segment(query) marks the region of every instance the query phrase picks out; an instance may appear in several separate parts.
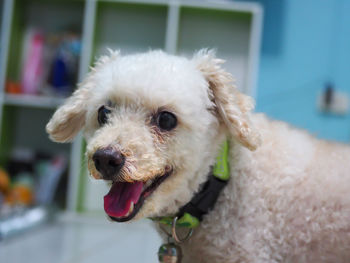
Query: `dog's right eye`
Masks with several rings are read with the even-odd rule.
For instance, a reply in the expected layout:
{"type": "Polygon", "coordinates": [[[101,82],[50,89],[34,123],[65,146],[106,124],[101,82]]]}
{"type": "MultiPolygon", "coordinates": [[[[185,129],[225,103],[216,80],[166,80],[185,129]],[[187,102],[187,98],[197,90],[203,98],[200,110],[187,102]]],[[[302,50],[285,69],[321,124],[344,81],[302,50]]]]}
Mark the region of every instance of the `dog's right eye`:
{"type": "Polygon", "coordinates": [[[105,124],[106,122],[107,124],[108,116],[108,115],[111,111],[104,106],[101,106],[98,110],[98,121],[101,126],[105,124]]]}

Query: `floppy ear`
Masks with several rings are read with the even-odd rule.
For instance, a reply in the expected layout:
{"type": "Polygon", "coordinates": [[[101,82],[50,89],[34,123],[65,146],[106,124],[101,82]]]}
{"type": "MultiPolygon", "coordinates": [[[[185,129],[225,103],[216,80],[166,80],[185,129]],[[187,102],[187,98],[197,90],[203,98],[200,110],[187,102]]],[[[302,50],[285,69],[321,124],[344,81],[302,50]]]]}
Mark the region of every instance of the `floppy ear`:
{"type": "Polygon", "coordinates": [[[251,150],[255,150],[261,143],[260,134],[253,126],[250,120],[250,112],[254,107],[254,103],[252,98],[241,93],[238,90],[234,85],[231,74],[222,69],[221,66],[225,61],[215,57],[215,52],[211,50],[200,50],[194,57],[193,59],[197,67],[204,76],[208,83],[209,87],[209,95],[211,99],[215,104],[218,114],[226,126],[230,134],[240,143],[251,150]]]}
{"type": "Polygon", "coordinates": [[[71,141],[85,124],[85,118],[87,107],[87,102],[90,96],[90,89],[82,84],[73,94],[62,106],[58,108],[49,122],[46,127],[46,131],[49,133],[50,137],[53,141],[60,142],[67,142],[71,141]]]}
{"type": "Polygon", "coordinates": [[[46,131],[49,133],[50,137],[53,141],[60,142],[67,142],[71,141],[85,124],[85,119],[87,110],[93,87],[94,83],[92,80],[94,72],[101,70],[104,65],[116,59],[119,55],[119,50],[114,51],[108,48],[109,55],[101,56],[94,65],[91,69],[91,71],[86,78],[84,82],[80,84],[78,88],[66,102],[56,111],[46,127],[46,131]]]}

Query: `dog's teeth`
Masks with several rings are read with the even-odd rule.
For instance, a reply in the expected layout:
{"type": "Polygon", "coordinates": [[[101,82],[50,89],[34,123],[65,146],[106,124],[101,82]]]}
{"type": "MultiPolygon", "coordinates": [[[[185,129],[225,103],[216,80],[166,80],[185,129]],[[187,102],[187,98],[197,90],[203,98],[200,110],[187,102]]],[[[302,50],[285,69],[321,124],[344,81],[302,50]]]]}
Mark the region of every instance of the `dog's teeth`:
{"type": "Polygon", "coordinates": [[[133,211],[134,209],[134,204],[132,201],[128,212],[125,216],[129,216],[133,211]]]}
{"type": "Polygon", "coordinates": [[[149,187],[152,183],[152,180],[148,180],[145,184],[145,187],[149,187]]]}

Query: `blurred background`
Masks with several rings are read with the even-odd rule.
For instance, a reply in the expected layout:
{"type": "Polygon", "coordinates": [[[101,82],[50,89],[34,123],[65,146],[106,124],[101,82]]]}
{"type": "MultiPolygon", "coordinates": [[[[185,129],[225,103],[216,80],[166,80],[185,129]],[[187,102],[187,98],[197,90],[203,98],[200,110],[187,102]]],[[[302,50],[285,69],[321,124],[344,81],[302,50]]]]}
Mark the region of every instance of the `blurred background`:
{"type": "Polygon", "coordinates": [[[202,48],[216,48],[218,57],[226,59],[225,68],[235,76],[239,88],[256,99],[256,111],[265,113],[274,119],[286,121],[297,127],[303,128],[320,138],[348,143],[350,139],[349,99],[350,89],[350,0],[259,0],[223,1],[109,0],[0,0],[0,228],[0,262],[111,262],[155,262],[160,239],[147,220],[131,224],[118,224],[107,221],[103,211],[103,196],[109,191],[103,183],[91,180],[87,175],[84,157],[84,141],[80,135],[72,144],[57,144],[50,142],[45,131],[45,126],[53,112],[75,88],[77,83],[83,79],[96,57],[107,53],[107,48],[120,49],[123,55],[155,49],[162,49],[170,53],[191,56],[193,52],[202,48]]]}

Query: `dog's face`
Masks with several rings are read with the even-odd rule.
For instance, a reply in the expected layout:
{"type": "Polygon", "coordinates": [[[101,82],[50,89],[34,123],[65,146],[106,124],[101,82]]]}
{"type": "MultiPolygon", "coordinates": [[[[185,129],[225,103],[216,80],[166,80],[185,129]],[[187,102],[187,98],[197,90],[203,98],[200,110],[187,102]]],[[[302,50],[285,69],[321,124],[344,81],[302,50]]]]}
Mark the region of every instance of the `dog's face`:
{"type": "Polygon", "coordinates": [[[71,140],[80,129],[84,128],[84,134],[87,141],[87,152],[88,168],[92,176],[97,179],[104,179],[112,182],[111,190],[104,198],[104,207],[107,214],[118,221],[126,221],[134,218],[160,216],[176,213],[180,207],[189,201],[194,193],[205,179],[210,167],[214,162],[220,144],[229,134],[236,141],[251,149],[255,149],[259,143],[259,137],[251,125],[247,113],[252,107],[251,100],[237,91],[232,85],[231,76],[220,68],[222,61],[215,58],[211,52],[201,51],[192,59],[171,56],[159,51],[154,51],[143,54],[122,57],[116,52],[99,60],[95,67],[78,89],[66,103],[58,109],[48,124],[47,129],[53,140],[63,142],[71,140]]]}

